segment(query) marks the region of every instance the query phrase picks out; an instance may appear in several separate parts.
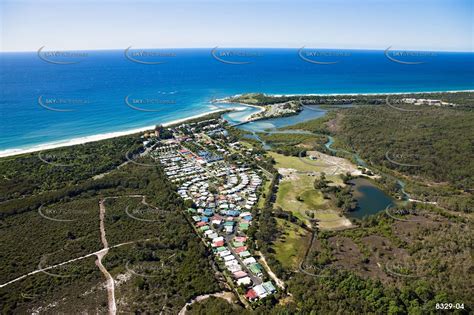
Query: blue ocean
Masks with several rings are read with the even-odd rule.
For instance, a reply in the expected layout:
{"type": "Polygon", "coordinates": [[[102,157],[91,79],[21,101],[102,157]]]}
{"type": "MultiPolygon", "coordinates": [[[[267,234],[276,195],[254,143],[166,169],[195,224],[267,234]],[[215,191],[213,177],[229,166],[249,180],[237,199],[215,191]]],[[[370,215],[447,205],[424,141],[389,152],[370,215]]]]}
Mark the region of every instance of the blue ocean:
{"type": "MultiPolygon", "coordinates": [[[[384,51],[353,50],[339,51],[302,52],[297,49],[203,49],[145,50],[132,49],[107,51],[86,51],[75,54],[37,52],[0,54],[0,110],[1,120],[0,151],[29,148],[44,144],[59,143],[78,138],[121,131],[126,131],[171,121],[211,111],[224,106],[210,102],[212,99],[250,92],[260,92],[272,94],[296,94],[373,93],[474,90],[474,54],[441,52],[414,55],[398,54],[391,60],[384,51]]],[[[237,121],[245,115],[237,111],[232,117],[237,121]]]]}

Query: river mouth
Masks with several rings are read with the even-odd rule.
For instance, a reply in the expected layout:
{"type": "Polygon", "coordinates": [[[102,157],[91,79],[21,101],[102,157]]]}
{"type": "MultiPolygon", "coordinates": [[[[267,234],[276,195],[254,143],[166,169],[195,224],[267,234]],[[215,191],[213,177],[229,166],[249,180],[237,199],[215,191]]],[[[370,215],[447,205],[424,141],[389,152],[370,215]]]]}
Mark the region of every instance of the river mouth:
{"type": "Polygon", "coordinates": [[[357,206],[355,210],[347,213],[347,217],[361,219],[367,216],[373,215],[387,208],[395,205],[394,200],[388,195],[376,186],[369,180],[364,178],[356,178],[349,182],[352,186],[353,195],[357,202],[357,206]]]}
{"type": "Polygon", "coordinates": [[[246,138],[258,141],[262,144],[262,148],[266,150],[271,150],[272,148],[271,144],[264,142],[256,133],[264,133],[273,134],[277,133],[290,134],[311,134],[311,132],[303,130],[278,130],[281,128],[297,124],[306,121],[322,117],[326,114],[326,110],[321,109],[317,111],[305,108],[295,115],[284,117],[262,119],[245,123],[245,119],[250,115],[259,111],[257,108],[242,104],[238,104],[247,107],[244,109],[223,114],[222,118],[231,124],[236,124],[236,128],[237,128],[250,133],[243,136],[246,138]]]}
{"type": "MultiPolygon", "coordinates": [[[[300,112],[295,115],[275,118],[270,118],[253,121],[237,126],[237,128],[250,132],[274,132],[281,128],[297,124],[306,121],[322,117],[326,114],[327,111],[323,109],[317,111],[305,108],[303,108],[300,112]]],[[[225,113],[222,116],[225,120],[232,124],[243,123],[248,116],[259,111],[256,108],[248,106],[247,109],[236,112],[225,113]]]]}

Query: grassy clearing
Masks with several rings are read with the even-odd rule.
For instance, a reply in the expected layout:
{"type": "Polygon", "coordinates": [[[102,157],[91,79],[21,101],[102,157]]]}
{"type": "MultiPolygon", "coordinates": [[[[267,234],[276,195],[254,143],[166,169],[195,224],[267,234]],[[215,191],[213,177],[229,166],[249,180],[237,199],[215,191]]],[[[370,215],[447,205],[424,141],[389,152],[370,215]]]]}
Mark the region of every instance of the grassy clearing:
{"type": "Polygon", "coordinates": [[[324,199],[322,193],[314,189],[313,186],[314,177],[305,175],[299,175],[297,179],[293,180],[285,180],[280,183],[277,195],[275,206],[280,206],[283,210],[292,212],[296,217],[305,222],[310,223],[305,213],[306,210],[327,209],[328,207],[328,201],[324,199]]]}
{"type": "Polygon", "coordinates": [[[326,178],[336,184],[341,185],[342,181],[340,177],[337,172],[334,176],[333,174],[335,169],[334,165],[328,164],[327,162],[320,160],[311,160],[307,157],[299,158],[300,157],[287,156],[274,152],[267,152],[275,161],[275,168],[289,168],[294,169],[299,172],[312,172],[319,173],[323,172],[326,173],[326,178]]]}
{"type": "Polygon", "coordinates": [[[304,208],[310,209],[311,210],[321,208],[321,207],[326,205],[327,204],[327,200],[325,200],[322,192],[314,189],[310,189],[306,191],[305,191],[300,194],[300,200],[301,198],[304,202],[304,208]]]}
{"type": "Polygon", "coordinates": [[[317,210],[312,212],[315,218],[319,220],[318,225],[320,229],[330,230],[343,228],[352,226],[350,220],[343,216],[338,211],[334,210],[317,210]]]}
{"type": "Polygon", "coordinates": [[[303,202],[300,202],[297,198],[300,193],[308,189],[309,180],[304,177],[297,181],[284,181],[280,182],[280,183],[275,204],[275,206],[280,207],[284,210],[292,212],[294,215],[303,220],[304,219],[299,212],[299,210],[303,204],[303,202]]]}
{"type": "MultiPolygon", "coordinates": [[[[330,209],[330,204],[329,200],[324,199],[322,192],[314,189],[313,184],[316,177],[304,174],[292,174],[280,182],[275,205],[286,211],[289,211],[296,217],[310,226],[310,218],[312,217],[319,220],[318,226],[323,229],[337,229],[351,226],[350,220],[341,215],[339,211],[330,209]]],[[[296,157],[290,157],[271,152],[276,162],[276,167],[281,168],[291,168],[302,171],[311,168],[316,169],[316,167],[306,164],[296,157]]],[[[330,175],[326,177],[336,185],[342,185],[342,179],[337,175],[330,175]]],[[[324,171],[324,167],[318,167],[319,171],[324,171]]]]}
{"type": "Polygon", "coordinates": [[[298,264],[301,260],[304,254],[307,242],[309,239],[309,233],[299,226],[282,219],[277,219],[278,228],[284,233],[274,242],[275,256],[285,268],[297,270],[298,264]]]}
{"type": "Polygon", "coordinates": [[[242,146],[248,148],[248,149],[252,149],[255,147],[250,143],[246,141],[240,140],[239,141],[239,142],[242,146]]]}
{"type": "Polygon", "coordinates": [[[314,165],[304,163],[300,158],[296,157],[287,156],[273,152],[269,152],[269,155],[274,158],[276,163],[275,166],[277,168],[290,168],[294,169],[298,171],[307,172],[322,172],[325,168],[325,163],[313,161],[309,162],[314,165]]]}
{"type": "Polygon", "coordinates": [[[257,205],[259,208],[263,208],[265,201],[268,195],[269,190],[271,182],[270,180],[265,180],[263,186],[262,190],[263,192],[258,201],[258,203],[257,205]],[[264,196],[265,194],[265,198],[264,196]]]}

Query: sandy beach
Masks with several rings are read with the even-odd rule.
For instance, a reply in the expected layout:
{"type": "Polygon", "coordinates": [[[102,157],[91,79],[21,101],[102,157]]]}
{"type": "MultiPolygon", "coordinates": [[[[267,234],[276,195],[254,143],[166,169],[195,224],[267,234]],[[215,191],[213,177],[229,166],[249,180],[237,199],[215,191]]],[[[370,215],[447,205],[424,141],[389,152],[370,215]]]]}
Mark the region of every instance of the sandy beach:
{"type": "MultiPolygon", "coordinates": [[[[82,137],[66,140],[42,144],[34,146],[28,148],[8,149],[0,151],[0,157],[5,157],[35,152],[57,148],[70,146],[99,141],[112,138],[133,134],[155,129],[155,125],[122,131],[106,133],[82,137]]],[[[230,108],[226,109],[218,109],[188,117],[167,122],[160,124],[166,127],[171,125],[178,124],[193,119],[205,116],[210,114],[232,110],[240,110],[237,108],[230,108]]]]}
{"type": "Polygon", "coordinates": [[[241,105],[256,108],[259,110],[258,112],[250,114],[249,115],[245,117],[244,121],[247,122],[253,121],[256,119],[252,119],[250,118],[254,115],[262,112],[265,111],[265,108],[262,106],[247,104],[238,103],[241,105]]]}
{"type": "Polygon", "coordinates": [[[435,94],[454,93],[470,92],[474,92],[474,90],[458,90],[454,91],[431,91],[409,92],[396,92],[378,93],[380,92],[374,93],[333,93],[329,94],[325,93],[318,93],[288,94],[268,94],[266,95],[276,97],[280,97],[287,96],[285,97],[302,96],[361,96],[368,95],[366,96],[387,95],[393,95],[416,94],[422,94],[431,93],[435,94]]]}
{"type": "MultiPolygon", "coordinates": [[[[132,134],[154,129],[155,125],[122,131],[112,132],[88,136],[81,137],[36,145],[30,147],[24,148],[5,149],[0,151],[0,157],[7,157],[57,148],[83,144],[132,134]]],[[[412,94],[435,93],[446,93],[469,92],[474,92],[474,90],[461,90],[459,91],[433,91],[411,92],[379,93],[358,93],[346,94],[342,93],[328,94],[266,94],[275,97],[288,96],[345,96],[368,95],[389,95],[412,94]]],[[[244,109],[237,107],[229,107],[231,108],[213,110],[200,114],[163,123],[161,124],[165,127],[211,114],[230,110],[233,111],[240,111],[244,109]]],[[[229,97],[218,99],[215,101],[218,103],[234,104],[247,107],[253,107],[259,109],[259,112],[264,111],[264,107],[252,104],[237,103],[227,101],[231,98],[243,95],[241,94],[236,94],[236,95],[229,97]]],[[[254,113],[253,113],[244,118],[245,123],[251,121],[250,118],[254,113]]]]}
{"type": "MultiPolygon", "coordinates": [[[[227,98],[217,99],[216,98],[216,102],[219,103],[232,104],[236,104],[247,107],[252,107],[258,109],[259,111],[255,113],[249,114],[249,115],[245,117],[244,122],[248,122],[252,121],[251,116],[252,116],[261,112],[265,111],[265,107],[263,106],[251,104],[242,103],[238,102],[231,102],[230,99],[231,97],[225,97],[227,98]]],[[[239,94],[232,96],[233,97],[231,98],[237,97],[242,95],[243,94],[239,94]]],[[[237,110],[239,109],[235,109],[233,110],[237,110]]]]}
{"type": "MultiPolygon", "coordinates": [[[[474,92],[474,90],[460,90],[458,91],[431,91],[409,92],[396,92],[378,93],[380,92],[374,93],[313,93],[291,94],[273,94],[263,93],[269,96],[277,97],[290,96],[350,96],[369,95],[367,96],[374,95],[392,95],[415,94],[421,94],[432,93],[436,94],[443,93],[457,93],[474,92]]],[[[228,99],[242,96],[242,94],[237,94],[221,99],[224,101],[228,100],[228,99]]],[[[254,106],[256,105],[245,104],[241,104],[248,106],[254,106]]]]}

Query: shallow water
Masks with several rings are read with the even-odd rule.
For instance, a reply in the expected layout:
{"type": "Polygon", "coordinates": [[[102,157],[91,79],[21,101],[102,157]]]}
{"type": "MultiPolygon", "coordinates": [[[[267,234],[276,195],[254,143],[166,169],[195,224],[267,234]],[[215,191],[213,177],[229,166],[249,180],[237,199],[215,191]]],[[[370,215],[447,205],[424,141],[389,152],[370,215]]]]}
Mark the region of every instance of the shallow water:
{"type": "MultiPolygon", "coordinates": [[[[474,58],[473,53],[438,53],[423,64],[412,67],[392,62],[386,58],[383,51],[349,50],[350,56],[340,63],[323,67],[303,61],[298,55],[297,49],[248,49],[249,53],[260,53],[250,64],[239,66],[219,62],[211,56],[211,49],[172,49],[173,58],[152,58],[144,61],[164,61],[158,65],[145,65],[125,59],[123,50],[103,51],[87,51],[87,56],[70,65],[57,65],[43,61],[36,52],[18,53],[0,53],[0,81],[2,85],[0,96],[0,150],[29,148],[42,144],[146,127],[176,120],[211,111],[221,106],[209,100],[244,93],[259,92],[271,94],[352,93],[373,93],[466,90],[472,89],[473,67],[466,67],[474,58]]],[[[251,123],[245,126],[253,131],[275,128],[300,122],[300,118],[315,118],[322,114],[315,111],[309,112],[305,110],[301,116],[251,123]]],[[[246,112],[239,112],[231,115],[237,120],[245,116],[246,112]]],[[[158,54],[162,50],[149,50],[158,54]]]]}
{"type": "Polygon", "coordinates": [[[350,183],[353,184],[353,194],[358,203],[356,210],[348,214],[349,217],[356,218],[360,219],[366,216],[375,214],[386,209],[386,207],[394,205],[394,201],[391,197],[386,194],[371,182],[364,178],[358,178],[350,181],[350,183]]]}
{"type": "MultiPolygon", "coordinates": [[[[253,132],[278,132],[277,129],[283,127],[289,126],[313,119],[323,117],[326,113],[326,111],[317,111],[304,108],[301,112],[296,115],[284,117],[275,118],[253,121],[239,126],[237,127],[243,130],[253,132]]],[[[231,123],[239,123],[244,120],[236,120],[237,115],[232,113],[223,115],[223,117],[231,123]]],[[[247,113],[251,114],[251,113],[259,111],[253,107],[253,111],[249,110],[247,113]]],[[[239,118],[242,118],[242,114],[238,114],[239,118]]],[[[292,133],[284,131],[280,133],[292,133]]]]}

